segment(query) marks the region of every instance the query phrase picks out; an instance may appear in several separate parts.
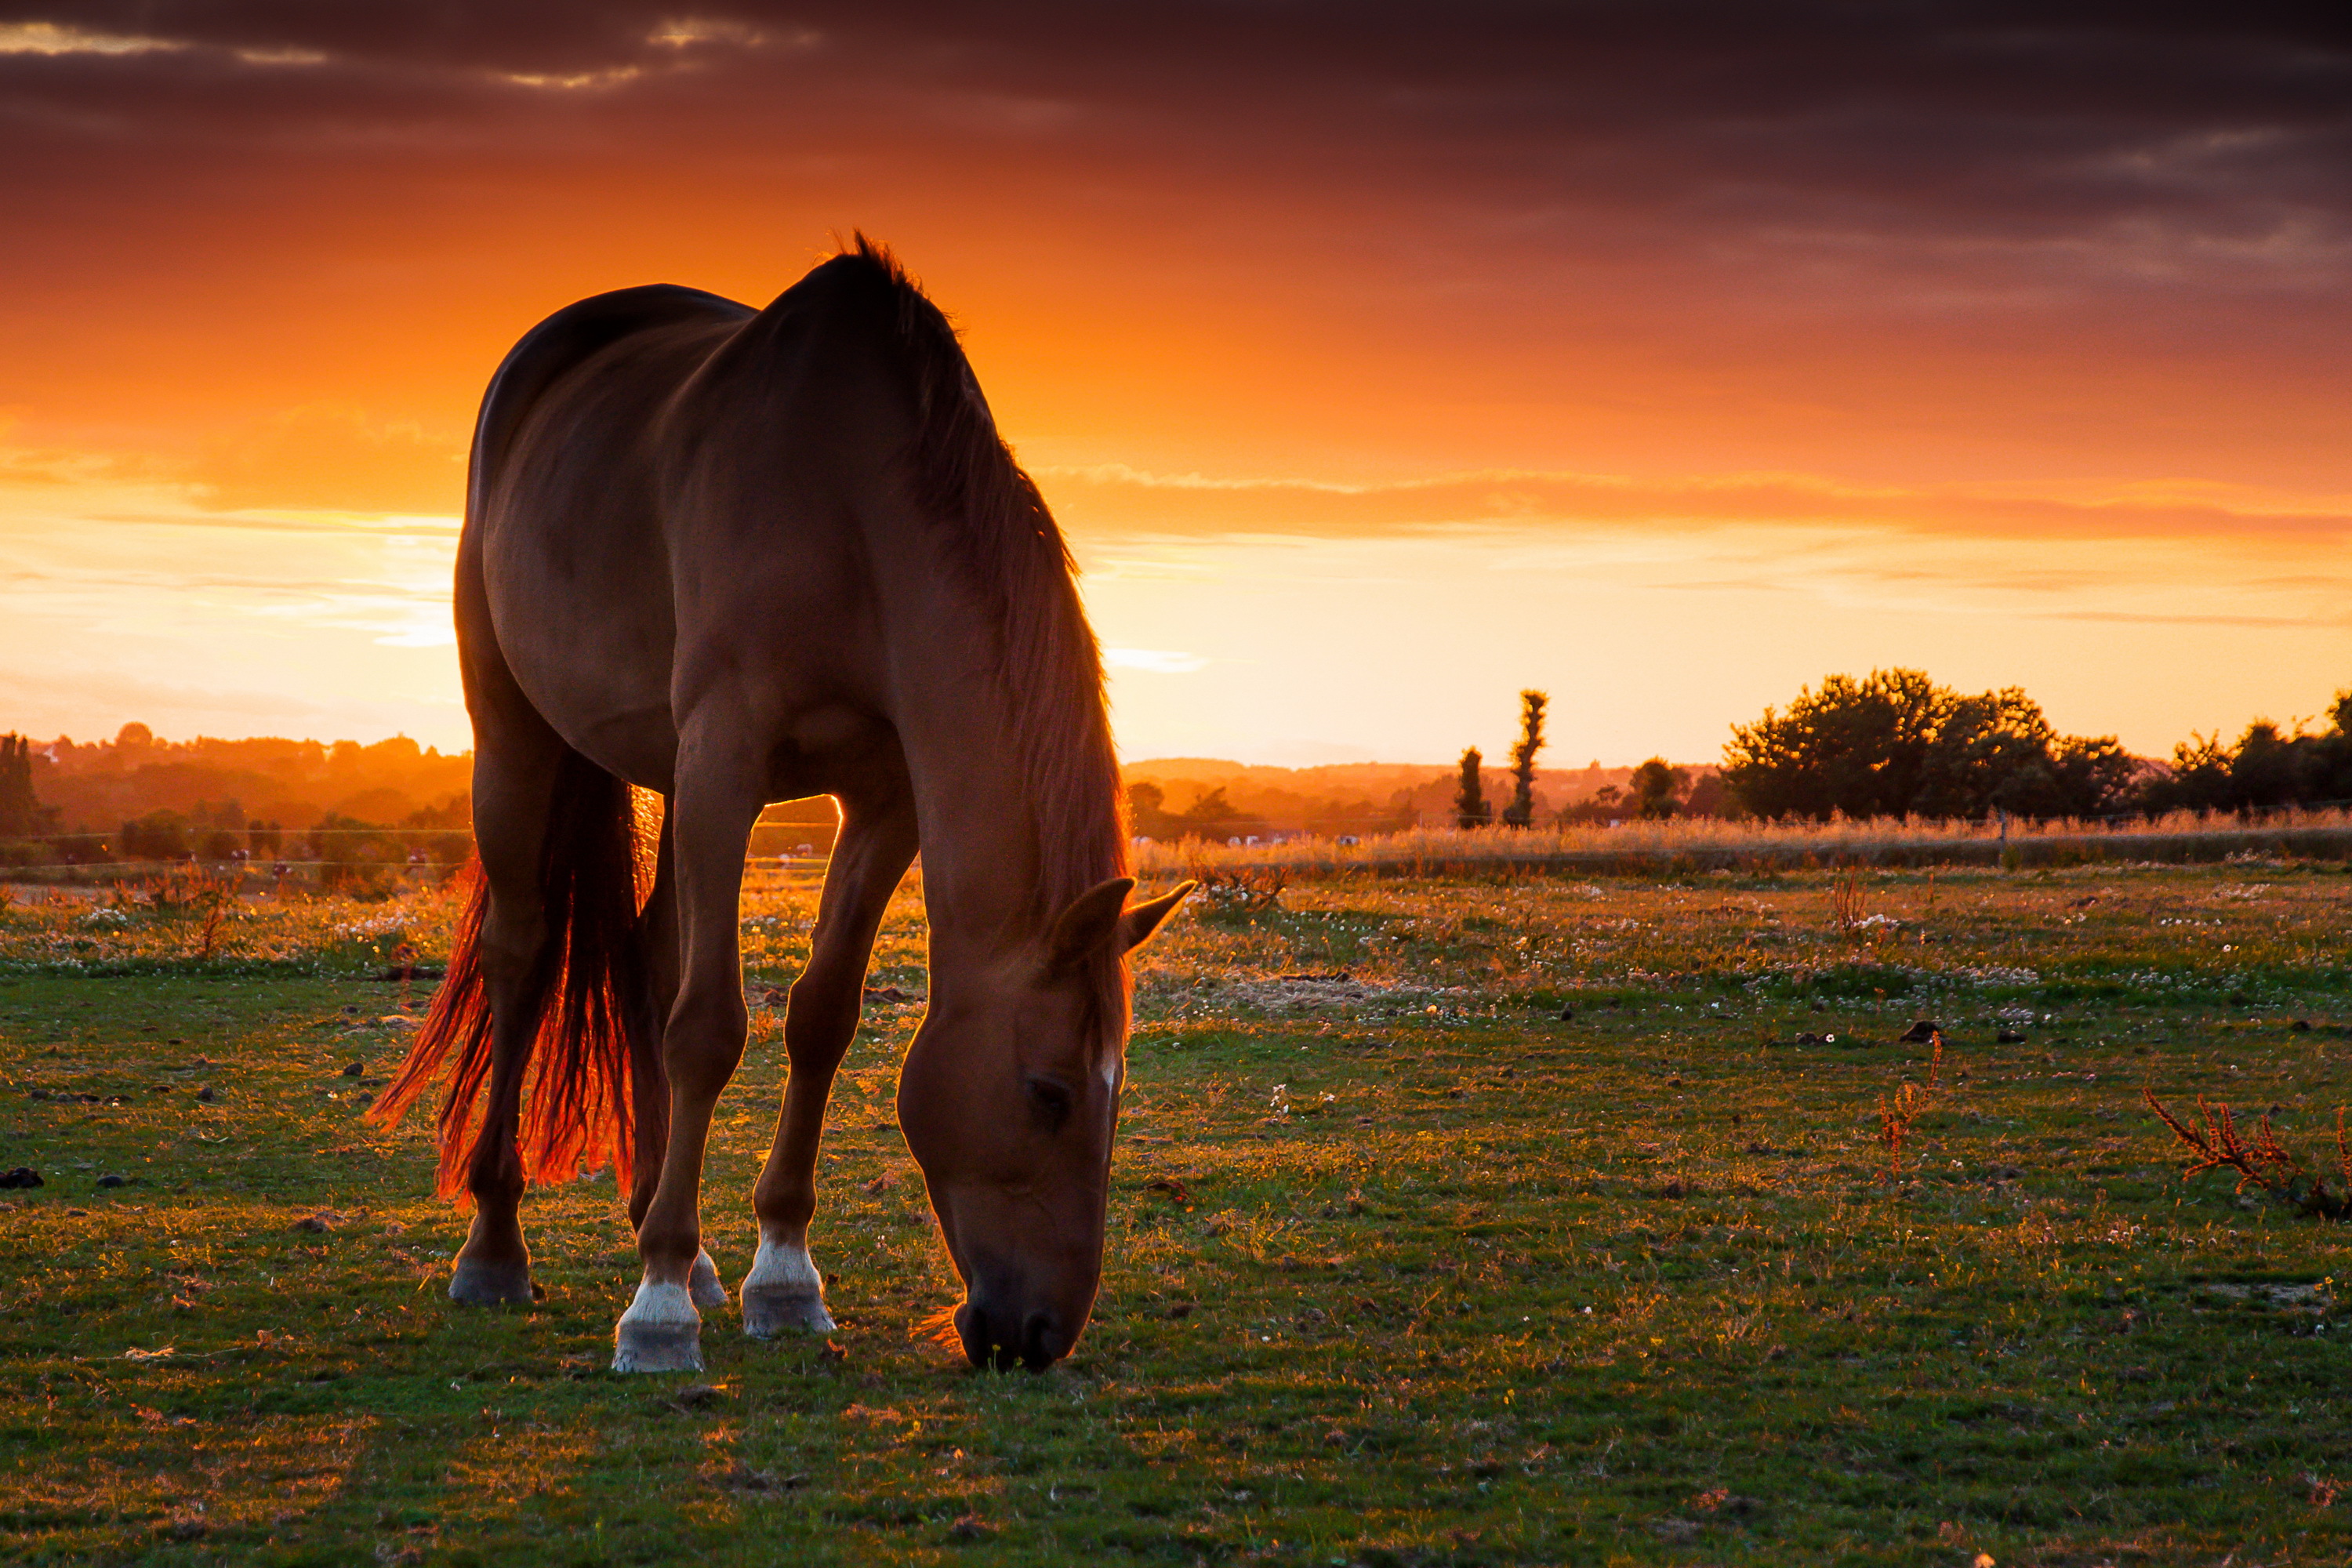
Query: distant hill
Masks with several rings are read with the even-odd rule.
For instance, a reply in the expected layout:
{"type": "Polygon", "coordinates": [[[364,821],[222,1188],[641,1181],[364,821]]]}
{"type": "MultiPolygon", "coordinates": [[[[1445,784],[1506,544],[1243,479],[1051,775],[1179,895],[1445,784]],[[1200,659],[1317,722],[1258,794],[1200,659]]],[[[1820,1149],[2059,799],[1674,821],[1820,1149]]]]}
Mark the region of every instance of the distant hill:
{"type": "Polygon", "coordinates": [[[142,724],[130,724],[110,742],[77,742],[68,738],[31,744],[32,790],[58,831],[113,832],[126,822],[163,810],[211,821],[274,822],[289,830],[308,829],[331,815],[385,826],[425,815],[437,826],[469,822],[471,753],[445,755],[403,736],[373,743],[274,738],[158,740],[142,724]]]}

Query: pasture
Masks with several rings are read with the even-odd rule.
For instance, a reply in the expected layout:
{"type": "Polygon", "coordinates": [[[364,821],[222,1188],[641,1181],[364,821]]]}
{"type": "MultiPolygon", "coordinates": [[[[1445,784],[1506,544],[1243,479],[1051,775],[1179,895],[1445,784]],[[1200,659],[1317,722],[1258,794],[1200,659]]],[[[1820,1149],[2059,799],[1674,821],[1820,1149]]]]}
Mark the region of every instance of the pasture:
{"type": "MultiPolygon", "coordinates": [[[[424,1119],[387,1136],[359,1119],[425,1004],[424,984],[375,979],[391,963],[436,958],[448,898],[258,900],[218,910],[21,901],[0,911],[0,1165],[38,1169],[45,1185],[0,1194],[0,1553],[38,1563],[2317,1563],[2352,1557],[2352,1321],[2337,1314],[2342,1233],[2180,1173],[2179,1152],[2138,1097],[2226,1100],[2330,1163],[2352,1034],[2351,879],[2332,867],[2246,860],[2220,866],[1693,874],[1675,879],[1226,881],[1142,953],[1102,1300],[1077,1353],[1045,1374],[979,1375],[913,1328],[956,1293],[891,1114],[894,1064],[921,1011],[920,889],[901,889],[877,954],[868,1014],[831,1110],[813,1246],[842,1326],[831,1339],[747,1343],[730,1308],[706,1316],[704,1374],[619,1379],[603,1370],[637,1268],[608,1173],[525,1199],[543,1300],[531,1309],[458,1310],[441,1295],[464,1218],[434,1199],[424,1119]],[[1880,1115],[1910,1084],[1916,1118],[1892,1150],[1880,1115]],[[1943,1026],[1945,1051],[1897,1038],[1921,1017],[1943,1026]]],[[[719,1114],[705,1191],[706,1240],[731,1288],[755,1240],[746,1194],[770,1135],[782,1070],[779,1013],[757,1005],[751,1051],[719,1114]]],[[[748,900],[744,934],[755,999],[796,973],[814,894],[786,886],[748,900]]]]}

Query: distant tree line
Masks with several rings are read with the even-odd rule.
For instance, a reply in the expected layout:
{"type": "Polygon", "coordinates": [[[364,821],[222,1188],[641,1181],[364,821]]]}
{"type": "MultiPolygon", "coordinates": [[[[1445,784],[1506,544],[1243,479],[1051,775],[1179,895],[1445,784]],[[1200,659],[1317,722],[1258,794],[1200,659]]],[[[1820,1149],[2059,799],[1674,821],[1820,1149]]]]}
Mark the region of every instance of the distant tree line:
{"type": "Polygon", "coordinates": [[[144,723],[131,722],[110,742],[77,743],[65,736],[42,743],[15,733],[0,735],[0,865],[14,867],[188,861],[272,864],[281,859],[322,865],[330,881],[419,864],[456,865],[470,852],[467,756],[443,756],[403,736],[369,745],[278,739],[160,741],[144,723]],[[248,816],[240,801],[262,800],[263,811],[248,816]],[[282,817],[313,825],[289,829],[282,817]]]}
{"type": "Polygon", "coordinates": [[[30,818],[6,796],[5,755],[0,755],[0,808],[12,808],[14,814],[0,819],[16,831],[0,832],[0,864],[17,866],[161,862],[241,863],[265,868],[283,859],[317,864],[331,885],[418,864],[447,868],[463,863],[472,849],[468,810],[461,804],[412,812],[398,824],[374,823],[331,812],[312,827],[290,832],[278,822],[247,817],[237,802],[199,803],[186,812],[162,808],[125,821],[111,835],[87,830],[56,834],[53,810],[37,805],[30,818]],[[28,835],[16,826],[28,819],[37,829],[28,835]]]}
{"type": "Polygon", "coordinates": [[[2175,746],[2170,767],[2146,784],[2142,804],[2151,813],[2179,809],[2251,813],[2289,806],[2352,804],[2352,689],[2337,693],[2326,715],[2328,728],[2317,732],[2285,732],[2267,719],[2252,721],[2234,744],[2222,744],[2217,736],[2196,736],[2175,746]]]}
{"type": "Polygon", "coordinates": [[[1127,785],[1129,829],[1134,836],[1169,843],[1191,839],[1218,842],[1275,837],[1301,830],[1322,837],[1389,833],[1412,826],[1412,814],[1395,804],[1381,805],[1366,800],[1293,799],[1283,805],[1282,826],[1262,808],[1251,809],[1232,801],[1223,784],[1205,789],[1183,810],[1169,810],[1166,793],[1158,783],[1139,779],[1127,785]]]}
{"type": "Polygon", "coordinates": [[[1834,674],[1749,725],[1735,725],[1724,752],[1723,784],[1744,814],[1770,818],[1914,816],[1980,820],[1998,813],[2034,820],[2158,814],[2178,809],[2243,812],[2352,801],[2352,691],[2337,695],[2326,732],[2284,732],[2268,720],[2252,722],[2233,746],[2202,735],[2176,746],[2170,766],[2134,758],[2113,738],[2059,734],[2033,700],[2017,687],[1969,695],[1937,684],[1921,671],[1894,668],[1861,679],[1834,674]]]}
{"type": "Polygon", "coordinates": [[[1187,837],[1214,839],[1257,831],[1261,824],[1257,818],[1231,805],[1223,786],[1208,790],[1181,813],[1167,810],[1165,792],[1156,784],[1140,780],[1128,786],[1129,829],[1135,835],[1159,840],[1180,840],[1187,837]]]}

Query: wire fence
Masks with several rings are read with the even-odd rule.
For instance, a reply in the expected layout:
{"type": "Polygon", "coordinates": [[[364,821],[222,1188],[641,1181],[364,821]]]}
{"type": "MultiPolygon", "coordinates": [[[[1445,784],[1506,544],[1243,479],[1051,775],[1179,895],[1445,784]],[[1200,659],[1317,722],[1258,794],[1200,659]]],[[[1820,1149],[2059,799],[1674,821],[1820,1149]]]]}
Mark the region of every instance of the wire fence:
{"type": "MultiPolygon", "coordinates": [[[[2088,860],[2202,861],[2263,854],[2352,861],[2352,800],[2235,815],[2114,816],[2060,821],[1867,819],[1792,823],[1687,817],[1519,829],[1424,827],[1381,835],[1286,835],[1260,839],[1133,841],[1138,875],[1209,877],[1272,873],[1307,878],[1352,875],[1600,874],[1655,869],[1793,868],[1808,866],[1974,864],[2019,868],[2088,860]]],[[[437,840],[438,857],[415,848],[402,859],[363,859],[300,853],[125,859],[49,859],[0,865],[0,880],[34,885],[100,887],[192,873],[237,881],[247,892],[356,880],[426,887],[456,875],[471,851],[470,828],[310,829],[286,835],[304,847],[343,835],[362,840],[437,840]]],[[[819,884],[829,865],[832,832],[819,824],[761,825],[762,837],[784,828],[791,847],[745,857],[746,889],[770,890],[819,884]]],[[[12,844],[87,842],[93,836],[61,834],[11,839],[12,844]]]]}
{"type": "MultiPolygon", "coordinates": [[[[340,877],[371,879],[414,886],[427,886],[446,881],[462,869],[463,862],[358,861],[289,858],[265,860],[211,859],[192,857],[174,859],[66,861],[0,864],[0,883],[97,888],[193,874],[247,885],[246,891],[266,891],[281,885],[322,886],[340,877]]],[[[745,862],[745,887],[753,890],[815,885],[824,880],[829,856],[748,856],[745,862]]]]}
{"type": "MultiPolygon", "coordinates": [[[[166,856],[121,855],[108,846],[123,835],[89,832],[13,835],[0,840],[0,880],[62,880],[101,884],[198,871],[214,877],[315,880],[338,875],[395,877],[422,881],[446,878],[461,868],[473,854],[472,826],[349,826],[255,830],[191,825],[186,833],[200,844],[215,844],[223,837],[246,837],[250,847],[210,854],[200,848],[166,856]],[[339,844],[356,848],[380,844],[421,846],[391,858],[332,854],[339,844]],[[21,846],[49,846],[49,858],[15,859],[9,853],[21,846]],[[57,846],[69,846],[84,854],[60,854],[57,846]]],[[[835,828],[829,823],[761,823],[754,827],[753,842],[768,847],[745,854],[746,878],[793,881],[820,879],[829,860],[835,828]]]]}

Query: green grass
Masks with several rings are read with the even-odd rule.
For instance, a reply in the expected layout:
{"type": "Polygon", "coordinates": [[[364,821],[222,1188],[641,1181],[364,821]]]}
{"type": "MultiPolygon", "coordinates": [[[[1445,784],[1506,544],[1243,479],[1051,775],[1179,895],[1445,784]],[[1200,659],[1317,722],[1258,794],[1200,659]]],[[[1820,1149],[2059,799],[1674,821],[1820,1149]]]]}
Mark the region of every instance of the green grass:
{"type": "MultiPolygon", "coordinates": [[[[602,1369],[636,1270],[609,1176],[531,1194],[525,1211],[548,1300],[533,1310],[458,1310],[441,1293],[463,1217],[431,1201],[424,1131],[375,1132],[358,1113],[403,1045],[404,987],[363,978],[408,942],[432,956],[446,902],[296,900],[242,908],[203,958],[191,916],[39,904],[0,913],[0,1165],[36,1165],[48,1184],[0,1204],[0,1552],[32,1562],[1718,1563],[2283,1563],[2352,1557],[2352,1322],[2336,1312],[2343,1233],[2235,1198],[2226,1178],[2187,1180],[2139,1089],[2271,1110],[2288,1139],[2318,1151],[2341,1099],[2352,996],[2344,938],[2352,877],[2284,864],[1865,876],[1861,925],[1833,920],[1826,875],[1643,882],[1318,883],[1194,909],[1144,955],[1101,1307],[1072,1361],[1042,1376],[975,1374],[910,1331],[955,1290],[890,1111],[894,1068],[920,1007],[873,1007],[835,1100],[814,1245],[843,1325],[831,1342],[745,1342],[730,1309],[706,1320],[704,1375],[617,1379],[602,1369]],[[1950,1037],[1928,1107],[1893,1165],[1874,1110],[1929,1064],[1895,1036],[1924,1016],[1950,1037]]],[[[749,1184],[765,1150],[782,1070],[777,1016],[761,1010],[747,1067],[723,1107],[705,1189],[709,1244],[731,1284],[750,1261],[749,1184]]],[[[781,890],[746,910],[757,984],[786,981],[805,941],[810,895],[781,890]]],[[[886,929],[876,981],[920,990],[919,906],[910,888],[886,929]]]]}

